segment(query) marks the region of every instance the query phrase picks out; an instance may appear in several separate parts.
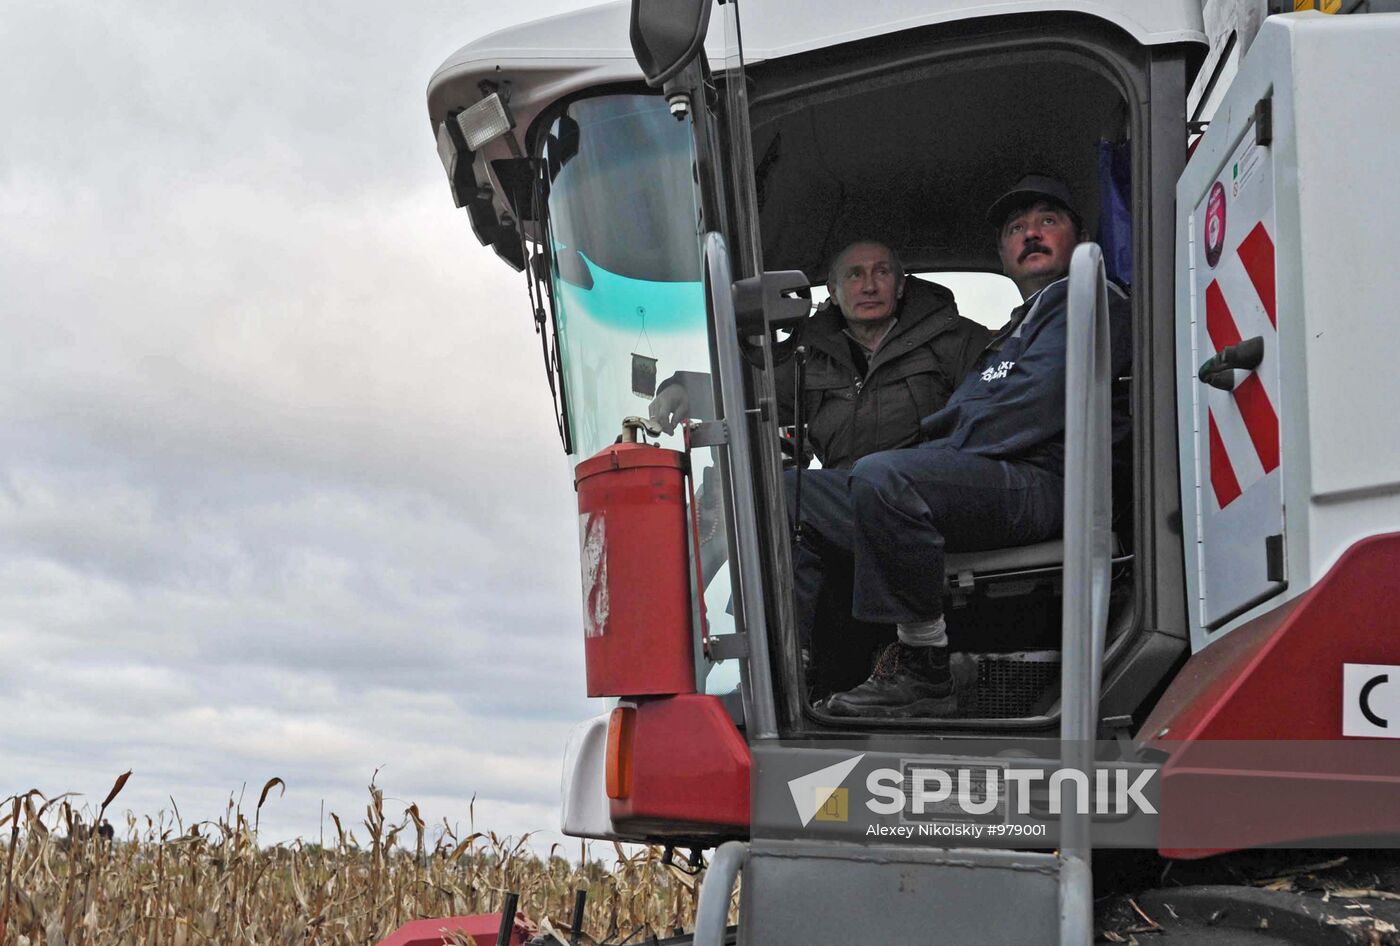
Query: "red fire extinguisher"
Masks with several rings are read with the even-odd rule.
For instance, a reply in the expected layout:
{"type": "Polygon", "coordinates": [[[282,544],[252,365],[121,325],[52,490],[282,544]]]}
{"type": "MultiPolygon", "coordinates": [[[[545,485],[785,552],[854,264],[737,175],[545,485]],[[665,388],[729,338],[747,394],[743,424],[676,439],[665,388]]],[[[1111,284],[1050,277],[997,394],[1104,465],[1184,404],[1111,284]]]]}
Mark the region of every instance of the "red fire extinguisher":
{"type": "Polygon", "coordinates": [[[636,431],[646,423],[639,418],[627,418],[620,441],[577,465],[574,478],[578,496],[587,686],[588,696],[632,696],[693,693],[696,689],[687,543],[686,484],[687,458],[682,452],[637,442],[636,431]]]}

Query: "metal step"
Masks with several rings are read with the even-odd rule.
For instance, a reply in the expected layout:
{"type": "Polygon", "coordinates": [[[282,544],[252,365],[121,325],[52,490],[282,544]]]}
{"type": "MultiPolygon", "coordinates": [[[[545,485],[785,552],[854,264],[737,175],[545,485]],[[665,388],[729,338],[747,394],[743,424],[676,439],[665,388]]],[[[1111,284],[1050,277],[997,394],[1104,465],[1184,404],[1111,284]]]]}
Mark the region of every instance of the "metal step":
{"type": "Polygon", "coordinates": [[[1057,857],[1049,853],[978,849],[947,849],[793,841],[759,841],[750,846],[741,889],[740,946],[799,946],[842,942],[937,943],[941,946],[982,946],[989,943],[1057,942],[1059,921],[1057,857]]]}

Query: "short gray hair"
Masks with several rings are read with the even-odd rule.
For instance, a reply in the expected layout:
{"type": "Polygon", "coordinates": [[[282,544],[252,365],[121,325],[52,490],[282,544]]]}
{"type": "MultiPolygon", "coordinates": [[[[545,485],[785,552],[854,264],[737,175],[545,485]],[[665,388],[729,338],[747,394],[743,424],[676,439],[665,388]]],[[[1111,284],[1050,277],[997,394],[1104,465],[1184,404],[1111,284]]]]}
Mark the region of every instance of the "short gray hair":
{"type": "Polygon", "coordinates": [[[858,246],[877,246],[882,248],[889,254],[891,265],[898,275],[901,283],[907,275],[902,262],[896,250],[890,245],[879,240],[871,239],[858,239],[848,243],[838,252],[833,256],[827,269],[827,277],[826,281],[829,286],[834,283],[836,275],[845,256],[854,248],[858,246]]]}

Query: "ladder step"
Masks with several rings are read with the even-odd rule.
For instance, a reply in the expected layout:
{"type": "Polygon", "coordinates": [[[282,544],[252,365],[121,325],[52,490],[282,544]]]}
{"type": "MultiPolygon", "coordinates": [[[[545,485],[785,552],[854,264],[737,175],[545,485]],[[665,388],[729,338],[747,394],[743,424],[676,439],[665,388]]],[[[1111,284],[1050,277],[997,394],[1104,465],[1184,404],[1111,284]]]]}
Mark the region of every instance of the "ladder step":
{"type": "Polygon", "coordinates": [[[1055,854],[994,849],[941,849],[907,846],[764,840],[752,842],[743,871],[740,916],[740,942],[765,946],[798,946],[840,942],[937,943],[941,946],[984,946],[989,943],[1031,942],[1054,945],[1059,939],[1059,863],[1055,854]]]}

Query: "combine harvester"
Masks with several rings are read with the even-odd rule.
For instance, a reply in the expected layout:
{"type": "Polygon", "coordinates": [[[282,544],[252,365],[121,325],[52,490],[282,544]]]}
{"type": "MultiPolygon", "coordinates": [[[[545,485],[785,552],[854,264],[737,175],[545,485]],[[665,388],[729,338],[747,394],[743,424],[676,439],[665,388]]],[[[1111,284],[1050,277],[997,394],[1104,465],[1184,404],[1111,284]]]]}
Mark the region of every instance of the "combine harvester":
{"type": "MultiPolygon", "coordinates": [[[[850,942],[1090,944],[1095,890],[1135,856],[1161,866],[1256,848],[1384,848],[1400,837],[1400,416],[1396,405],[1400,284],[1400,14],[1380,0],[1207,0],[884,0],[866,4],[752,0],[631,0],[514,27],[463,47],[431,78],[428,113],[454,197],[482,242],[526,278],[560,430],[578,485],[588,691],[616,708],[579,726],[565,753],[562,829],[572,836],[665,845],[707,868],[693,943],[789,946],[850,942]],[[855,236],[883,236],[914,272],[957,283],[964,312],[999,326],[1008,308],[978,312],[970,276],[1000,269],[983,210],[1024,172],[1045,169],[1065,180],[1102,244],[1080,246],[1072,263],[1064,541],[949,557],[948,624],[964,687],[955,719],[855,720],[825,713],[819,698],[865,677],[871,636],[819,628],[808,665],[798,655],[775,375],[831,254],[855,236]],[[647,431],[647,402],[678,371],[706,377],[714,401],[670,436],[647,431]],[[1105,271],[1131,294],[1133,376],[1107,373],[1105,271]],[[1129,392],[1134,420],[1130,462],[1111,484],[1107,425],[1110,384],[1129,392]],[[726,928],[732,891],[742,873],[738,928],[726,928]]],[[[1136,904],[1185,942],[1383,942],[1385,908],[1223,883],[1146,891],[1136,904]]]]}

